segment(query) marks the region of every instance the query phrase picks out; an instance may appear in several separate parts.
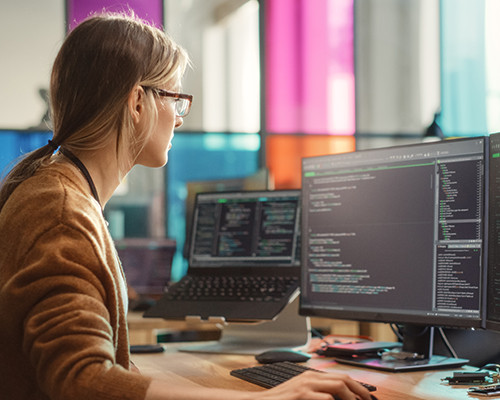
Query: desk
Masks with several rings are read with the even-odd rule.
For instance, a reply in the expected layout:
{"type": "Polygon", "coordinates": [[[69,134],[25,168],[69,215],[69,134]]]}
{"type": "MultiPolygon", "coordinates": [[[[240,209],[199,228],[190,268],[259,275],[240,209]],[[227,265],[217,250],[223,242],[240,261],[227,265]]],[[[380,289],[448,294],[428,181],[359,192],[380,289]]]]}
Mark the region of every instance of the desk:
{"type": "MultiPolygon", "coordinates": [[[[167,344],[167,351],[159,354],[133,355],[132,359],[144,375],[152,376],[173,384],[181,384],[186,383],[199,386],[237,389],[251,391],[265,390],[260,387],[233,377],[229,375],[230,370],[249,366],[258,365],[253,356],[192,353],[176,351],[180,344],[167,344]]],[[[377,389],[375,394],[379,400],[411,400],[415,399],[430,400],[470,400],[475,398],[467,394],[466,387],[452,386],[442,383],[441,379],[451,375],[453,370],[442,370],[396,373],[390,373],[338,364],[328,358],[313,358],[306,364],[312,367],[324,370],[334,370],[349,374],[352,378],[375,385],[377,389]]],[[[461,370],[475,370],[467,367],[461,370]]]]}

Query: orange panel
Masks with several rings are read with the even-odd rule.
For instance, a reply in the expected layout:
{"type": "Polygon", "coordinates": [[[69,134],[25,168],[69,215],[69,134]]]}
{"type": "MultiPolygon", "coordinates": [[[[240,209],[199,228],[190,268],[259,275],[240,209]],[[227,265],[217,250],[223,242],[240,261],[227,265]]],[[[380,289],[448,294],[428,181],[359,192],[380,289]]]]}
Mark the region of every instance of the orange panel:
{"type": "Polygon", "coordinates": [[[266,164],[274,181],[274,185],[276,189],[288,189],[301,187],[301,158],[338,153],[349,152],[355,150],[355,138],[351,136],[317,135],[296,135],[277,134],[266,136],[266,164]]]}

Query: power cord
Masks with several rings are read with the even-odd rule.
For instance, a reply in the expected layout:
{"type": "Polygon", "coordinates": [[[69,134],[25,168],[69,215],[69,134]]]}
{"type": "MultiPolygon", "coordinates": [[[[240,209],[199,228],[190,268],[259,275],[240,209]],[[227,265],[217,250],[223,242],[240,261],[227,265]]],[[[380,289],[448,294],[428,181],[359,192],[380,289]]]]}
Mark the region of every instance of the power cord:
{"type": "Polygon", "coordinates": [[[443,341],[443,342],[450,353],[453,357],[454,358],[459,358],[457,354],[453,348],[446,335],[442,327],[439,327],[438,330],[443,341]]]}

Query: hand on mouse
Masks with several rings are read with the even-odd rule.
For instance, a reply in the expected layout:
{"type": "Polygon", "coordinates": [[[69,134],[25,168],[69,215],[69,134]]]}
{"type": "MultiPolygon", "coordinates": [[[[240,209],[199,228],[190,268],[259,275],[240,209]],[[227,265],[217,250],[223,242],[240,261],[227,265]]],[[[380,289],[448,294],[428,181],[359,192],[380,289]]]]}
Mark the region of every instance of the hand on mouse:
{"type": "Polygon", "coordinates": [[[255,393],[254,398],[258,398],[264,400],[280,400],[284,399],[291,400],[316,399],[323,399],[325,394],[333,395],[335,399],[350,400],[371,400],[372,397],[367,389],[347,375],[335,373],[320,373],[313,371],[307,371],[275,387],[264,392],[255,393]]]}

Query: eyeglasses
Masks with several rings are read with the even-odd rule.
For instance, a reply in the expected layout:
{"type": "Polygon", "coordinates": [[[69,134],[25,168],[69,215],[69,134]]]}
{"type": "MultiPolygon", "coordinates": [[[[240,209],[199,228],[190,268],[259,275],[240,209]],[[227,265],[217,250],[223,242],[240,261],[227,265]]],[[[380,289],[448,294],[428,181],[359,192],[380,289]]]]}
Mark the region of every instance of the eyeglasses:
{"type": "Polygon", "coordinates": [[[175,99],[175,108],[176,116],[181,117],[186,117],[190,110],[192,102],[193,97],[192,95],[174,92],[164,90],[158,88],[144,87],[145,90],[149,89],[158,95],[164,97],[170,97],[175,99]]]}

